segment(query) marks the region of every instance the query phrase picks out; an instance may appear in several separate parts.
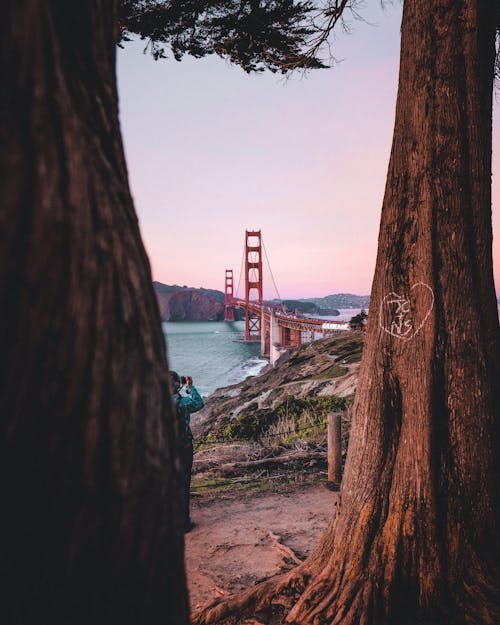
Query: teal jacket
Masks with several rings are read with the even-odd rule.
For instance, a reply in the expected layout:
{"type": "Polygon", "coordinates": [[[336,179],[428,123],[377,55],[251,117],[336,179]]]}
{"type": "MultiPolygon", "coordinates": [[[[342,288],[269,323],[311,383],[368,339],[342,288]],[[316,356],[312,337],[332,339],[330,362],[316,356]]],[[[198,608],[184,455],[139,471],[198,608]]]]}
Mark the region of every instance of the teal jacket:
{"type": "Polygon", "coordinates": [[[185,433],[189,438],[193,438],[192,432],[190,426],[190,414],[203,408],[204,404],[203,399],[194,386],[191,386],[187,391],[189,395],[183,396],[178,392],[174,394],[173,398],[177,407],[179,415],[184,419],[185,425],[185,433]]]}

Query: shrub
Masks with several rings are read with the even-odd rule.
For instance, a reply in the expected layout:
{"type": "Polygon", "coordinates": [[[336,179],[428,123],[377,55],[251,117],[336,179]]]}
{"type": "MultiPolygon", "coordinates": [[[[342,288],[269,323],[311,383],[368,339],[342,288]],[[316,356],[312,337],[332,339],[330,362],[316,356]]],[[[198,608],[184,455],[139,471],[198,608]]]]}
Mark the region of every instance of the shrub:
{"type": "Polygon", "coordinates": [[[280,446],[291,435],[295,433],[296,427],[295,420],[286,416],[282,416],[274,423],[269,426],[265,432],[261,435],[260,440],[261,443],[264,447],[274,449],[280,446]]]}
{"type": "Polygon", "coordinates": [[[281,439],[284,443],[289,443],[301,437],[316,434],[321,430],[324,434],[328,412],[339,412],[344,410],[348,404],[347,399],[333,395],[331,396],[318,396],[295,398],[288,398],[274,409],[259,409],[257,403],[250,404],[238,417],[231,419],[227,417],[221,420],[210,434],[198,439],[198,445],[220,441],[241,440],[247,440],[262,441],[267,432],[269,440],[274,436],[274,431],[269,428],[275,427],[277,432],[285,427],[285,423],[294,424],[294,429],[281,439]]]}

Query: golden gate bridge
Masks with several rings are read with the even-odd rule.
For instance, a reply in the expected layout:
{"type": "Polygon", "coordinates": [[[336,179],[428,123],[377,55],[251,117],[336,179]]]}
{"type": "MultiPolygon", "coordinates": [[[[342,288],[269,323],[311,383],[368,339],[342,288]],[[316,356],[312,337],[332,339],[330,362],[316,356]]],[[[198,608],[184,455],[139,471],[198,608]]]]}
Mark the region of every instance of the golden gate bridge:
{"type": "Polygon", "coordinates": [[[235,320],[235,308],[243,309],[245,313],[245,332],[243,341],[248,342],[261,341],[261,354],[270,358],[271,364],[275,363],[283,351],[291,347],[295,347],[318,338],[350,330],[348,323],[339,321],[327,321],[318,318],[306,317],[287,311],[279,300],[276,304],[265,302],[263,298],[263,260],[262,253],[263,247],[261,230],[246,230],[245,235],[244,261],[245,295],[244,299],[237,297],[234,292],[234,277],[232,269],[225,269],[225,321],[231,322],[235,320]]]}

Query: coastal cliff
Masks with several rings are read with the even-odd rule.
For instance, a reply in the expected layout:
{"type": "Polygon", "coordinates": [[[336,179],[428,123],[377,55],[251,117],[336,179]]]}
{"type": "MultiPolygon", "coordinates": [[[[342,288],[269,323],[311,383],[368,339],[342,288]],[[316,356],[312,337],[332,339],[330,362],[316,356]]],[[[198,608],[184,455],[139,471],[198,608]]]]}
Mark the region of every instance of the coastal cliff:
{"type": "Polygon", "coordinates": [[[155,281],[153,284],[158,301],[161,317],[163,321],[218,321],[224,319],[224,294],[219,291],[199,288],[199,289],[184,286],[172,285],[165,285],[155,281]]]}
{"type": "Polygon", "coordinates": [[[167,321],[221,321],[224,317],[224,305],[211,297],[199,293],[194,289],[188,289],[170,293],[157,293],[157,296],[162,320],[167,321]]]}

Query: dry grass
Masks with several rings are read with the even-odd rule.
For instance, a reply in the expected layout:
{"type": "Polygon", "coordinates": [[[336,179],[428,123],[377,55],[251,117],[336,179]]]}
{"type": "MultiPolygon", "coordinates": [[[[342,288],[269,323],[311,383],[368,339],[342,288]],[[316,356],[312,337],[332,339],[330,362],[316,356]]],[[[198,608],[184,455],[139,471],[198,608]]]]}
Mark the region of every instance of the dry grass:
{"type": "Polygon", "coordinates": [[[288,416],[288,413],[278,419],[276,423],[271,425],[260,437],[260,442],[263,448],[274,450],[282,446],[291,447],[298,449],[307,449],[311,443],[316,444],[323,442],[326,437],[326,423],[316,415],[312,409],[306,408],[301,413],[299,419],[288,416]]]}
{"type": "Polygon", "coordinates": [[[243,442],[235,442],[219,443],[204,446],[203,449],[196,450],[195,457],[195,462],[213,462],[220,464],[227,462],[233,462],[254,460],[262,457],[262,447],[257,442],[249,441],[243,442]]]}
{"type": "Polygon", "coordinates": [[[261,445],[265,448],[275,449],[282,445],[286,439],[296,432],[296,426],[295,421],[292,417],[285,416],[280,417],[276,423],[272,424],[260,438],[261,445]]]}

